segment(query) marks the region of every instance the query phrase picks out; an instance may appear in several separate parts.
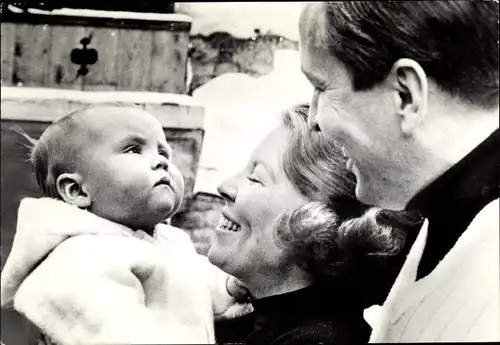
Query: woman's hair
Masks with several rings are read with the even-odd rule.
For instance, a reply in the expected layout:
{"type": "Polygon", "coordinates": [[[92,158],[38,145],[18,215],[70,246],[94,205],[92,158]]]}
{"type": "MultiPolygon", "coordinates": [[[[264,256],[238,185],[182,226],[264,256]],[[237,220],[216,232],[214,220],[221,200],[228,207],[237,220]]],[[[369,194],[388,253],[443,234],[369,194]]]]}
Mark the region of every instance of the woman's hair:
{"type": "Polygon", "coordinates": [[[357,200],[355,196],[356,177],[346,168],[346,159],[342,154],[341,148],[336,142],[319,132],[311,132],[307,124],[308,105],[300,105],[284,113],[283,123],[289,130],[289,145],[283,158],[283,166],[285,173],[296,189],[311,201],[301,208],[283,213],[276,223],[275,233],[278,244],[287,251],[291,258],[317,281],[334,281],[352,290],[362,288],[371,283],[370,292],[362,294],[367,304],[377,303],[386,296],[399,267],[389,267],[391,260],[399,255],[405,247],[409,230],[414,226],[420,225],[420,217],[407,213],[384,210],[366,205],[357,200]],[[375,280],[379,280],[378,285],[374,286],[375,280]]]}

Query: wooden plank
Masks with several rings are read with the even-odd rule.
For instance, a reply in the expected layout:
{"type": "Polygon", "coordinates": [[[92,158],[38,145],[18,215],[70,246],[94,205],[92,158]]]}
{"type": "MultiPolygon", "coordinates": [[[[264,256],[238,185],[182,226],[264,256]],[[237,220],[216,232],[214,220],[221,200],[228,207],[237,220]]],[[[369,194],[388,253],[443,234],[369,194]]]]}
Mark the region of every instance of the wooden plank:
{"type": "Polygon", "coordinates": [[[151,78],[152,82],[150,91],[160,92],[181,93],[185,93],[186,89],[185,82],[188,44],[189,37],[187,33],[166,31],[155,31],[153,34],[153,45],[151,61],[151,78]]]}
{"type": "Polygon", "coordinates": [[[82,47],[80,41],[85,35],[85,28],[78,26],[66,26],[56,25],[52,27],[51,39],[53,43],[51,47],[49,65],[49,71],[47,81],[47,86],[52,87],[70,89],[77,89],[81,90],[82,86],[82,78],[77,76],[77,72],[80,66],[71,62],[71,53],[73,49],[81,49],[82,47]]]}
{"type": "Polygon", "coordinates": [[[62,99],[47,99],[41,100],[25,98],[26,99],[2,99],[1,104],[1,119],[6,120],[44,121],[52,122],[68,114],[71,110],[69,101],[62,99]]]}
{"type": "Polygon", "coordinates": [[[161,122],[163,127],[174,128],[197,129],[203,129],[205,115],[203,106],[188,106],[176,104],[170,104],[166,103],[162,104],[156,104],[146,103],[144,107],[145,110],[153,115],[161,122]]]}
{"type": "Polygon", "coordinates": [[[9,23],[1,23],[1,75],[1,85],[12,85],[13,64],[14,56],[15,34],[15,24],[9,23]]]}
{"type": "Polygon", "coordinates": [[[48,65],[50,45],[50,29],[48,25],[19,24],[16,28],[13,70],[13,84],[21,86],[46,86],[46,75],[48,71],[48,65]]]}
{"type": "Polygon", "coordinates": [[[144,109],[157,117],[163,127],[183,129],[203,129],[205,116],[204,107],[194,101],[192,97],[186,95],[166,93],[138,92],[131,91],[111,92],[90,92],[77,90],[19,87],[1,87],[1,107],[0,118],[13,120],[40,121],[53,121],[69,112],[87,105],[100,104],[120,103],[142,105],[144,109]]]}
{"type": "Polygon", "coordinates": [[[147,91],[148,87],[151,83],[151,62],[152,40],[153,31],[147,30],[136,30],[120,29],[117,62],[117,68],[119,79],[118,90],[131,91],[147,91]]]}
{"type": "Polygon", "coordinates": [[[91,43],[88,46],[89,49],[96,49],[98,53],[98,59],[96,63],[88,66],[89,72],[83,79],[83,90],[104,91],[117,90],[118,80],[117,65],[116,61],[118,48],[119,30],[117,29],[103,28],[96,28],[86,27],[86,37],[92,35],[91,43]]]}

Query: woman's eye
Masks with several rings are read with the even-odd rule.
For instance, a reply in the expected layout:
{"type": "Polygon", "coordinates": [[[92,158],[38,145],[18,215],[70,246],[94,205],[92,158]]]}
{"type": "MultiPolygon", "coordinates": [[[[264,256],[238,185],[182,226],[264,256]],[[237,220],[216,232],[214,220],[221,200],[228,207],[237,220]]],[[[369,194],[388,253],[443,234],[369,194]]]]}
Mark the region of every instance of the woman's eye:
{"type": "Polygon", "coordinates": [[[247,177],[248,180],[254,183],[259,183],[259,184],[261,183],[260,180],[259,180],[253,175],[251,175],[247,177]]]}
{"type": "Polygon", "coordinates": [[[127,148],[123,151],[126,153],[140,154],[141,152],[140,148],[137,146],[131,146],[127,148]]]}

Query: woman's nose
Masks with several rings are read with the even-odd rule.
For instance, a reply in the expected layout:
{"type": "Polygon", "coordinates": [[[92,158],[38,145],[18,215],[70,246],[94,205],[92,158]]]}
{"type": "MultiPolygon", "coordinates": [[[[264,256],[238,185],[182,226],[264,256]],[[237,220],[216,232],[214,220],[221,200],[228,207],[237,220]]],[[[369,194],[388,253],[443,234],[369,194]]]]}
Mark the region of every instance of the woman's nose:
{"type": "Polygon", "coordinates": [[[232,179],[227,179],[222,182],[217,188],[218,193],[227,201],[229,201],[234,202],[236,198],[237,192],[237,187],[235,183],[234,178],[230,178],[232,179]]]}

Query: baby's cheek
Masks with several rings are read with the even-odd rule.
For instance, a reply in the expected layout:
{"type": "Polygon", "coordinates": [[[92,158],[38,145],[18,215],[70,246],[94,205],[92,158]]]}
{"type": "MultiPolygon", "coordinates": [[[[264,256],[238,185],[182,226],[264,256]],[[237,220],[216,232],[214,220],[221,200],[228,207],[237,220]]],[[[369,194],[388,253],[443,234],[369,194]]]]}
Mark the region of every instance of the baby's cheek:
{"type": "Polygon", "coordinates": [[[120,202],[126,203],[131,206],[136,205],[142,205],[146,202],[149,195],[151,191],[151,186],[149,182],[143,178],[137,178],[135,179],[122,179],[119,184],[114,191],[116,197],[120,199],[120,202]]]}
{"type": "Polygon", "coordinates": [[[184,194],[184,185],[185,185],[183,176],[175,165],[172,165],[169,170],[169,173],[176,186],[177,193],[181,198],[184,194]]]}

